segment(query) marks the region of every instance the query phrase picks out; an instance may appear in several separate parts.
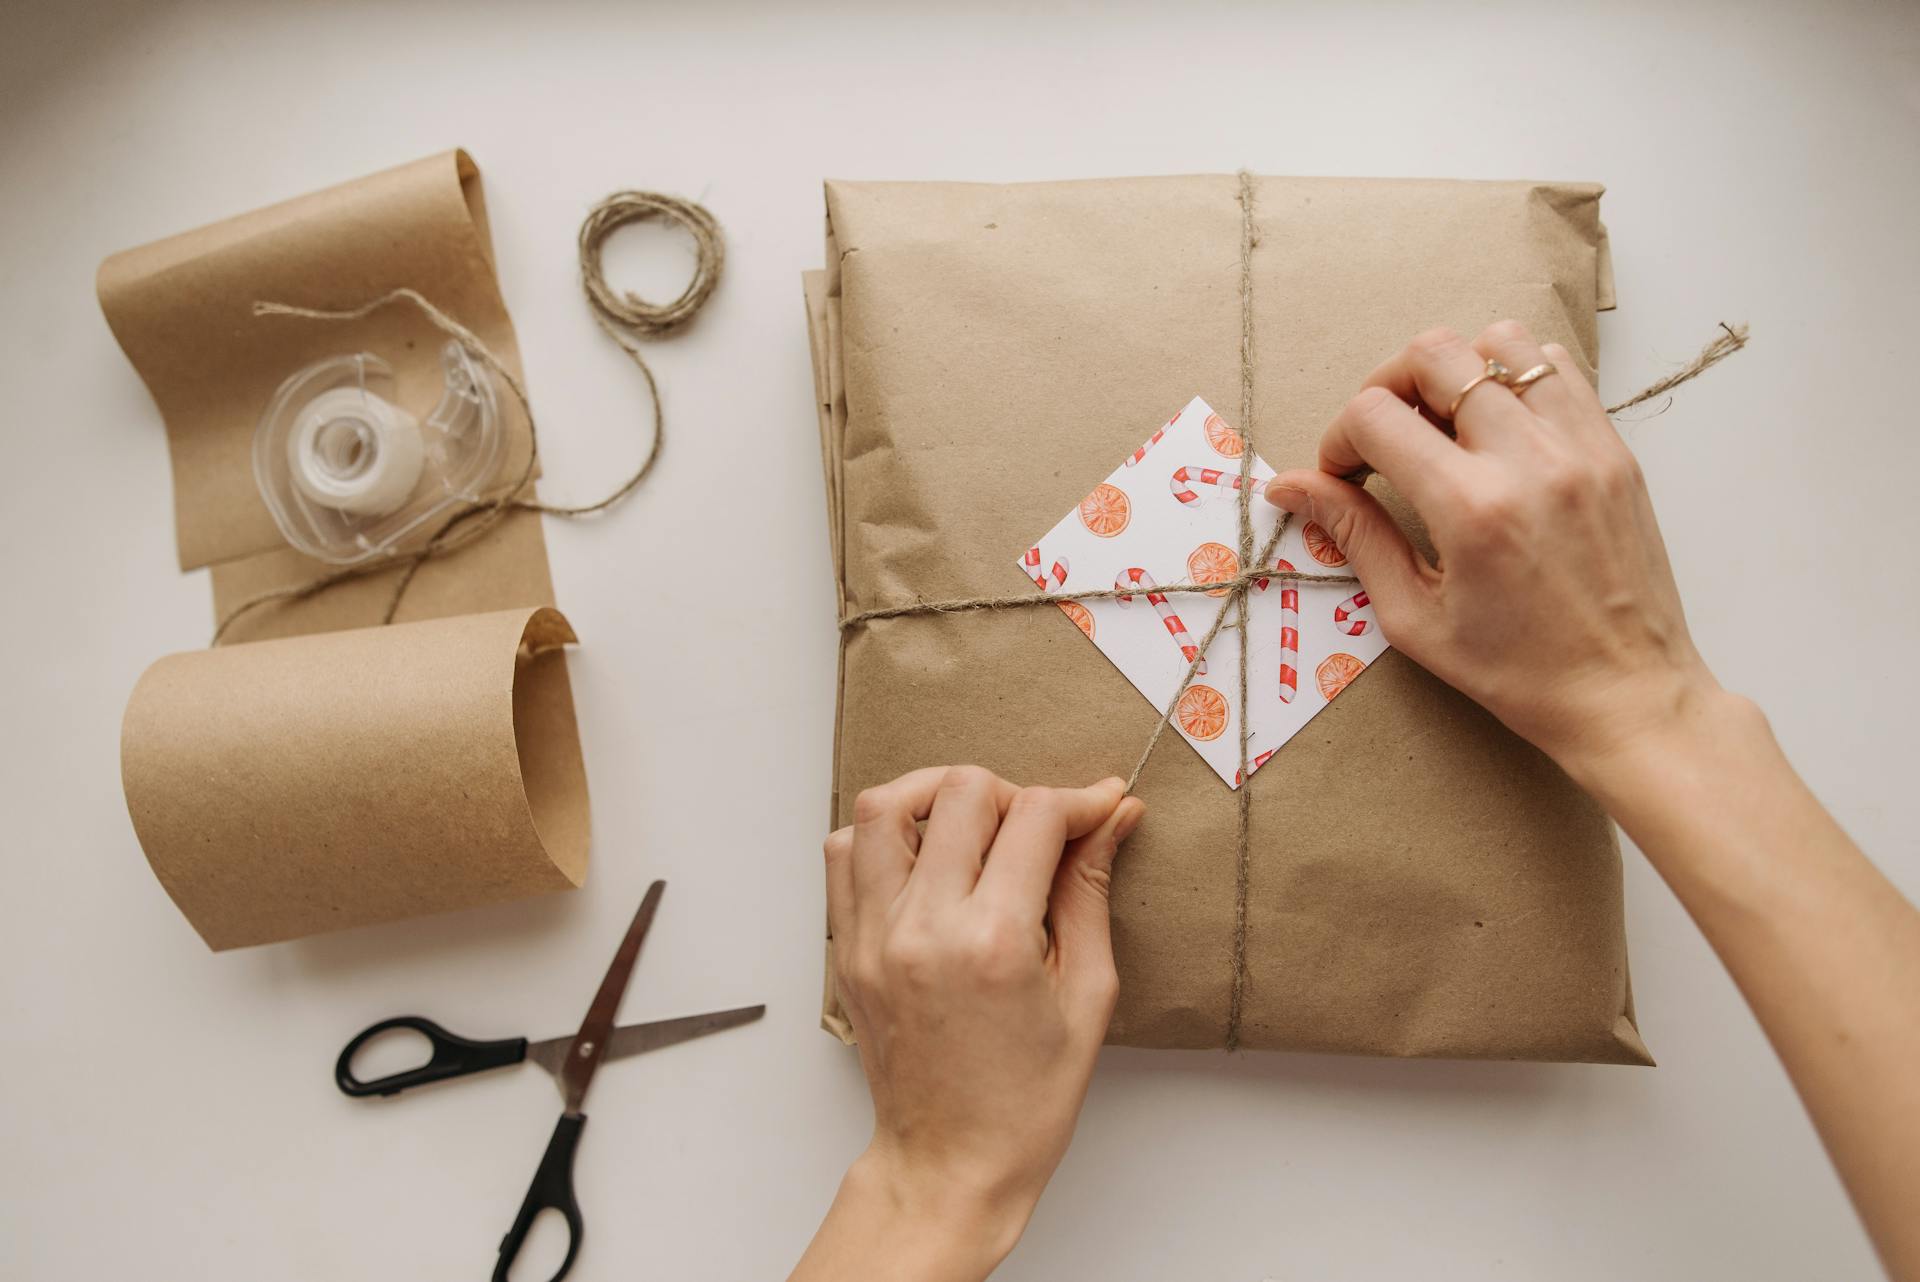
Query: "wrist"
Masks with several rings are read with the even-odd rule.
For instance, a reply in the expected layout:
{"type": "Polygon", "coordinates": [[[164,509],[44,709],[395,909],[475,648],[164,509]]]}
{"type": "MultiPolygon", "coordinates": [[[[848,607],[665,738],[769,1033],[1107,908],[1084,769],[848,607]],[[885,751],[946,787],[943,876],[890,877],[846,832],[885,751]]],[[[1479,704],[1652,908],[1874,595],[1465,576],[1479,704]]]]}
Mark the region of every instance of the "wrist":
{"type": "Polygon", "coordinates": [[[1727,691],[1705,676],[1674,685],[1647,714],[1589,742],[1560,760],[1561,767],[1622,823],[1649,797],[1684,796],[1684,781],[1698,769],[1733,756],[1752,758],[1756,750],[1777,752],[1766,716],[1751,699],[1727,691]]]}
{"type": "Polygon", "coordinates": [[[995,1189],[975,1186],[942,1173],[919,1168],[897,1152],[876,1141],[852,1164],[843,1180],[835,1210],[843,1200],[874,1227],[875,1234],[886,1243],[882,1258],[897,1264],[898,1276],[921,1280],[986,1278],[1018,1241],[1033,1210],[1033,1199],[995,1189]]]}

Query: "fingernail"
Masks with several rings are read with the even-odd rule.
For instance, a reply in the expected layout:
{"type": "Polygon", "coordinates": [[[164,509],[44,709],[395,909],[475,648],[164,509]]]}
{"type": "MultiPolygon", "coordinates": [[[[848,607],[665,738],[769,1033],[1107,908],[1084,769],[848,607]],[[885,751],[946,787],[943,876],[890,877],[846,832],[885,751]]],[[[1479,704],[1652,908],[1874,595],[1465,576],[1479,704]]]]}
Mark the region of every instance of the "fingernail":
{"type": "Polygon", "coordinates": [[[1123,842],[1136,830],[1144,818],[1145,812],[1145,805],[1136,800],[1117,820],[1115,826],[1115,835],[1116,843],[1123,842]]]}
{"type": "Polygon", "coordinates": [[[1310,501],[1306,491],[1296,486],[1274,481],[1269,484],[1263,493],[1269,502],[1289,512],[1298,513],[1306,509],[1310,501]]]}

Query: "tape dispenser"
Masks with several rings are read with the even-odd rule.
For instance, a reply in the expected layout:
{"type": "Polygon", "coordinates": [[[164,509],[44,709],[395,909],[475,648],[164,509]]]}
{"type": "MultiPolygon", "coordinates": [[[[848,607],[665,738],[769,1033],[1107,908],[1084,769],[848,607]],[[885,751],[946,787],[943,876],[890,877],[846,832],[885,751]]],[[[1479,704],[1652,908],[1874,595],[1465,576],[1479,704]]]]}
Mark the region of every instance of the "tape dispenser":
{"type": "Polygon", "coordinates": [[[303,553],[331,564],[350,565],[388,554],[425,523],[455,505],[477,499],[494,472],[504,444],[499,409],[491,377],[458,341],[442,347],[443,392],[433,410],[422,420],[398,404],[394,372],[379,356],[363,352],[326,359],[301,369],[282,383],[256,428],[252,465],[260,492],[284,538],[303,553]]]}

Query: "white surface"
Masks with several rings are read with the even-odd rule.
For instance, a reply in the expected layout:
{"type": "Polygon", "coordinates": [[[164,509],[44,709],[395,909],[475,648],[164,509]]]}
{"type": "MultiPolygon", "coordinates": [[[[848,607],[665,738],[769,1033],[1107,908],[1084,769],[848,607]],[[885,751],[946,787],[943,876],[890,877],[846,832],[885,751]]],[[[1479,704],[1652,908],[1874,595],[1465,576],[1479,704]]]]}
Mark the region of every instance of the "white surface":
{"type": "MultiPolygon", "coordinates": [[[[1603,179],[1622,309],[1603,321],[1607,391],[1625,392],[1694,350],[1720,318],[1751,320],[1755,347],[1630,433],[1650,475],[1701,644],[1728,683],[1759,696],[1810,781],[1910,894],[1920,889],[1913,759],[1917,435],[1912,424],[1920,37],[1910,5],[1619,5],[1185,7],[1181,17],[1010,4],[944,18],[908,6],[638,5],[99,5],[46,2],[0,13],[0,365],[9,401],[0,521],[8,556],[0,756],[6,839],[0,1274],[24,1278],[482,1277],[552,1125],[557,1096],[533,1068],[377,1105],[346,1101],[328,1082],[333,1053],[366,1020],[414,1009],[480,1036],[569,1030],[647,879],[672,885],[625,1011],[631,1019],[765,998],[765,1025],[610,1068],[597,1082],[577,1177],[592,1231],[578,1279],[779,1277],[803,1245],[868,1124],[856,1060],[815,1028],[833,654],[830,589],[797,271],[818,263],[822,176],[1016,179],[1189,170],[1603,179]],[[588,203],[620,185],[684,192],[709,203],[729,229],[729,273],[708,315],[656,356],[678,442],[642,494],[607,521],[549,526],[559,597],[585,641],[572,667],[595,802],[595,865],[582,894],[219,957],[207,954],[151,877],[124,818],[115,747],[124,695],[153,657],[205,642],[208,587],[174,570],[167,463],[154,408],[98,316],[91,276],[105,253],[460,142],[484,166],[502,274],[549,439],[549,497],[593,495],[636,454],[642,393],[577,296],[571,238],[588,203]],[[663,628],[639,577],[747,562],[781,568],[696,628],[663,628]],[[755,488],[744,522],[715,520],[713,475],[684,444],[699,436],[755,488]]],[[[1376,1062],[1270,1055],[1105,1054],[1072,1151],[1005,1278],[1864,1278],[1874,1267],[1814,1137],[1736,993],[1655,877],[1629,857],[1635,995],[1659,1069],[1376,1062]]]]}

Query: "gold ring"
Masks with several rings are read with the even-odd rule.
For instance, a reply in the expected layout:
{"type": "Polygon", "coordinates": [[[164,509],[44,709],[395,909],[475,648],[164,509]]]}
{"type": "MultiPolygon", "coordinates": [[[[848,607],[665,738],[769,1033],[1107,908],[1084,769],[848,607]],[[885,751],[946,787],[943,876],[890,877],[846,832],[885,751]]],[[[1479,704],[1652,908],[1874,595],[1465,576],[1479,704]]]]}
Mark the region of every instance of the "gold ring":
{"type": "Polygon", "coordinates": [[[1541,363],[1512,378],[1506,384],[1517,396],[1534,383],[1558,372],[1556,366],[1551,363],[1541,363]]]}
{"type": "Polygon", "coordinates": [[[1445,416],[1447,420],[1451,421],[1456,418],[1458,409],[1468,394],[1484,382],[1491,380],[1506,386],[1512,377],[1510,369],[1498,360],[1489,358],[1483,371],[1463,386],[1450,405],[1445,416]]]}

